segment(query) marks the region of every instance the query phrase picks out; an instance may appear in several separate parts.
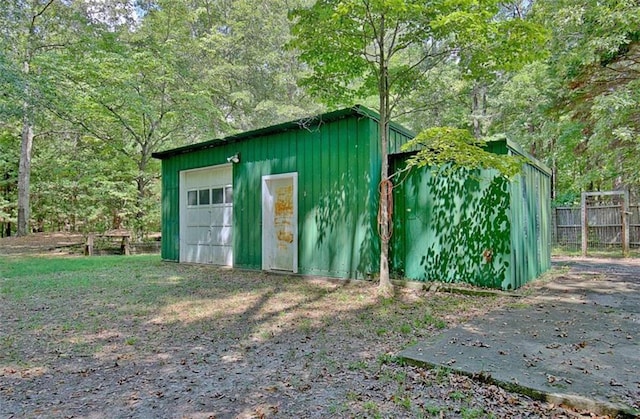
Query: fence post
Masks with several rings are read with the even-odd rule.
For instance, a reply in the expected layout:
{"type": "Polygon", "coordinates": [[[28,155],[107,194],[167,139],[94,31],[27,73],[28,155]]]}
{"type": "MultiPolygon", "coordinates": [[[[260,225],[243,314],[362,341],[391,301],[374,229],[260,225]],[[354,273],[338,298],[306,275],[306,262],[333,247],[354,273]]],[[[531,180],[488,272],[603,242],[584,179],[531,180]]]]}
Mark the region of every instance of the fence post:
{"type": "Polygon", "coordinates": [[[553,207],[555,208],[551,208],[551,214],[552,242],[552,246],[558,244],[558,211],[557,207],[553,207]]]}
{"type": "Polygon", "coordinates": [[[94,252],[94,235],[92,234],[88,234],[85,247],[85,252],[83,253],[87,256],[92,256],[94,252]]]}
{"type": "Polygon", "coordinates": [[[628,215],[630,214],[629,209],[629,192],[625,190],[623,197],[623,201],[621,207],[622,238],[621,236],[623,257],[629,257],[630,253],[629,238],[629,219],[628,215]]]}
{"type": "Polygon", "coordinates": [[[582,191],[581,200],[581,218],[582,230],[581,234],[582,244],[582,256],[585,257],[587,256],[588,236],[588,221],[587,212],[586,197],[586,193],[582,191]]]}

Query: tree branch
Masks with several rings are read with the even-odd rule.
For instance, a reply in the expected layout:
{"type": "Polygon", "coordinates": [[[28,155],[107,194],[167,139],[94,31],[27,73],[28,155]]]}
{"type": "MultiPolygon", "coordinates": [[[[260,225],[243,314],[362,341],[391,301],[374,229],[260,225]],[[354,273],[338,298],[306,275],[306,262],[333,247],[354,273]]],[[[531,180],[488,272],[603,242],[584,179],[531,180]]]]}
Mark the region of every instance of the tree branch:
{"type": "Polygon", "coordinates": [[[30,30],[30,34],[33,34],[33,30],[35,29],[35,25],[36,19],[43,15],[49,7],[53,4],[55,0],[49,0],[43,7],[41,10],[34,15],[32,17],[29,32],[30,30]]]}

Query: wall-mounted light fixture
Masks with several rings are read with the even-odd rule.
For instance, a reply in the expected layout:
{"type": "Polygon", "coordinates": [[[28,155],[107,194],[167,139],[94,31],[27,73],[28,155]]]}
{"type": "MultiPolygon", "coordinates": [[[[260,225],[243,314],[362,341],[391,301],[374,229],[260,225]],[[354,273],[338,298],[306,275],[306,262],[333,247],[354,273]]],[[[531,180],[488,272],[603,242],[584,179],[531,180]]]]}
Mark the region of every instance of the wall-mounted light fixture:
{"type": "Polygon", "coordinates": [[[240,154],[239,152],[227,158],[227,162],[230,163],[236,164],[240,162],[240,154]]]}

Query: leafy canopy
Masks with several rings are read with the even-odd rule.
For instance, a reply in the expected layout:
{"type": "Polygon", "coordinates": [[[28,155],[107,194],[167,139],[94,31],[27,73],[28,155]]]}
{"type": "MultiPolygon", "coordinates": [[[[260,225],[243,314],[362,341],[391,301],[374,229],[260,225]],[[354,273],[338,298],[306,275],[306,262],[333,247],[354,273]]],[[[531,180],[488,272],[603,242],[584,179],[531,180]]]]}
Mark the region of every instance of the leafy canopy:
{"type": "Polygon", "coordinates": [[[473,169],[495,169],[506,178],[512,178],[520,172],[524,159],[518,157],[494,154],[485,150],[488,142],[473,137],[468,130],[448,127],[436,127],[424,130],[413,139],[403,145],[401,150],[406,151],[418,148],[417,152],[406,160],[408,167],[428,167],[437,168],[441,174],[447,175],[459,168],[473,169]]]}
{"type": "Polygon", "coordinates": [[[426,72],[444,62],[455,62],[463,67],[467,76],[484,78],[491,77],[498,71],[517,69],[538,57],[547,38],[547,31],[537,24],[520,18],[508,18],[500,15],[502,2],[495,0],[437,0],[429,2],[418,0],[319,0],[308,8],[295,10],[290,16],[295,22],[292,29],[294,38],[288,45],[300,51],[300,58],[310,66],[311,73],[302,81],[305,86],[330,105],[349,103],[371,96],[377,96],[380,88],[388,88],[391,99],[397,101],[409,96],[416,84],[422,82],[426,72]],[[388,85],[380,85],[384,71],[388,77],[388,85]]]}

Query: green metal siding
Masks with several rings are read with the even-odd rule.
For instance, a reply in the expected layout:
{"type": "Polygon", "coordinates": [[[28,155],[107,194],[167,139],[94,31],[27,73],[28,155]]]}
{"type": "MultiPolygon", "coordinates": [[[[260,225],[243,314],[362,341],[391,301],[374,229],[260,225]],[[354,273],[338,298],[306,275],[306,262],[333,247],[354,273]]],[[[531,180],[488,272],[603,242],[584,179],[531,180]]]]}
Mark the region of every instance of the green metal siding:
{"type": "Polygon", "coordinates": [[[162,167],[162,196],[161,200],[162,214],[162,224],[161,228],[162,232],[161,251],[162,258],[166,260],[179,261],[179,221],[178,206],[173,204],[179,202],[179,178],[173,174],[173,165],[168,162],[163,162],[162,167]]]}
{"type": "Polygon", "coordinates": [[[539,170],[534,165],[525,165],[522,172],[515,181],[510,184],[510,193],[512,197],[512,201],[510,210],[513,227],[511,231],[512,262],[511,264],[512,288],[517,288],[536,278],[550,268],[551,231],[550,214],[550,182],[549,175],[539,170]]]}
{"type": "MultiPolygon", "coordinates": [[[[391,252],[392,269],[399,275],[416,280],[434,280],[448,282],[464,282],[480,286],[507,289],[518,288],[550,268],[550,173],[540,164],[532,160],[513,181],[508,182],[493,171],[486,170],[473,172],[461,170],[447,177],[436,177],[426,168],[412,170],[395,190],[394,229],[391,252]],[[491,251],[491,258],[485,257],[486,251],[491,251]]],[[[525,154],[511,143],[505,140],[488,144],[488,150],[497,154],[525,154]]],[[[399,168],[405,164],[401,156],[395,156],[394,167],[399,168]]]]}
{"type": "Polygon", "coordinates": [[[450,282],[463,282],[485,287],[504,288],[509,279],[510,230],[508,182],[491,171],[473,171],[460,170],[446,177],[433,175],[428,169],[414,169],[395,191],[394,232],[392,243],[392,270],[409,279],[450,282]],[[491,256],[485,258],[486,252],[491,252],[491,256]]]}
{"type": "Polygon", "coordinates": [[[363,278],[370,274],[375,267],[373,260],[375,242],[369,221],[371,217],[370,193],[372,186],[369,162],[369,155],[372,145],[369,137],[369,118],[348,118],[320,126],[310,132],[299,131],[300,156],[304,156],[306,164],[298,169],[299,177],[299,271],[305,274],[322,275],[344,278],[363,278]]]}
{"type": "Polygon", "coordinates": [[[261,269],[261,182],[262,176],[292,172],[298,172],[299,273],[346,278],[365,278],[378,271],[379,240],[377,233],[376,219],[380,173],[380,155],[377,137],[377,122],[368,115],[358,114],[301,128],[270,132],[262,136],[163,157],[163,238],[162,257],[167,260],[179,260],[179,171],[227,163],[227,156],[240,152],[241,162],[233,166],[234,206],[233,227],[234,266],[251,269],[261,269]]]}

